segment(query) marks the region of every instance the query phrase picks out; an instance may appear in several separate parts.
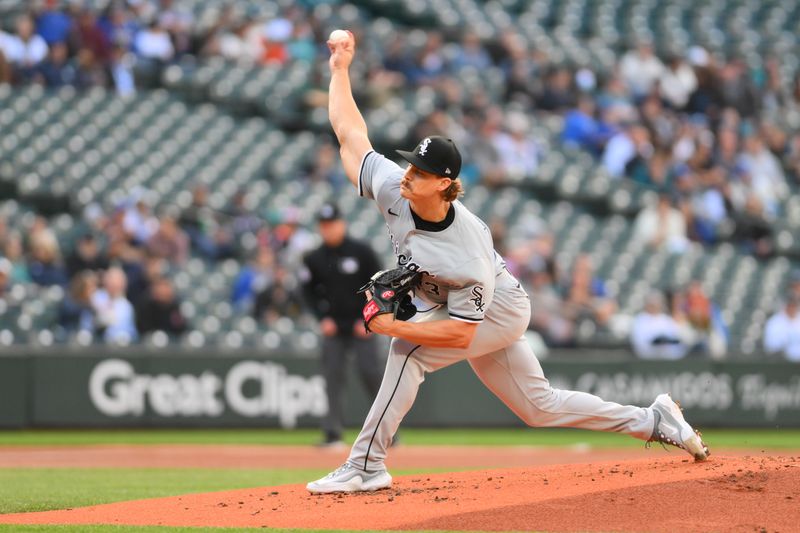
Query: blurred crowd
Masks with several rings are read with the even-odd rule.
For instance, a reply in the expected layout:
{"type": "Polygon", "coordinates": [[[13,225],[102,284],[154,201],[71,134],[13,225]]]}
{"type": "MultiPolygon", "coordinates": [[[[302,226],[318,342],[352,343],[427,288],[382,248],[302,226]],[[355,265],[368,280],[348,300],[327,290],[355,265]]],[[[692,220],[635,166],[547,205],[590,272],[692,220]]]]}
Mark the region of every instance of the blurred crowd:
{"type": "Polygon", "coordinates": [[[0,28],[0,82],[19,84],[36,83],[49,87],[74,86],[80,89],[95,86],[111,87],[124,96],[134,93],[138,84],[151,85],[156,82],[163,67],[187,57],[205,57],[216,56],[231,60],[249,61],[255,64],[282,64],[295,60],[310,61],[317,55],[320,42],[311,25],[314,20],[303,7],[310,2],[298,2],[281,16],[265,21],[257,13],[239,12],[233,3],[220,3],[219,15],[209,24],[201,24],[187,4],[166,0],[111,0],[104,9],[96,9],[81,0],[37,0],[30,2],[31,10],[16,17],[12,28],[0,28]]]}
{"type": "Polygon", "coordinates": [[[11,227],[0,218],[0,301],[8,295],[14,285],[30,283],[41,287],[61,287],[65,292],[54,324],[57,340],[66,340],[80,334],[86,339],[122,344],[138,341],[143,335],[159,331],[176,338],[192,327],[181,310],[181,302],[174,284],[175,275],[185,269],[191,256],[210,262],[232,259],[242,264],[229,289],[231,307],[238,313],[252,316],[266,327],[283,317],[301,321],[306,310],[296,279],[289,274],[290,269],[296,269],[315,241],[313,235],[299,223],[297,209],[273,213],[267,221],[247,206],[245,193],[238,194],[226,210],[214,210],[207,205],[208,191],[205,186],[196,186],[191,205],[184,209],[174,206],[162,206],[155,211],[143,195],[133,195],[107,212],[97,204],[87,207],[88,229],[65,247],[46,218],[37,216],[25,227],[11,227]]]}
{"type": "Polygon", "coordinates": [[[497,43],[480,43],[474,35],[466,35],[460,43],[445,44],[433,33],[415,57],[402,53],[409,48],[400,35],[383,60],[384,69],[399,76],[401,85],[432,85],[440,96],[439,107],[418,125],[415,137],[442,129],[467,148],[466,178],[491,185],[513,182],[535,175],[545,149],[530,132],[533,121],[554,114],[564,117],[560,150],[589,152],[611,180],[628,179],[658,193],[660,200],[643,211],[636,222],[638,239],[647,245],[681,254],[692,241],[706,245],[731,240],[759,258],[774,254],[774,225],[783,213],[782,200],[800,184],[800,131],[783,123],[786,110],[800,107],[800,75],[785,80],[777,58],[763,57],[763,65],[753,67],[737,57],[719,57],[696,45],[680,53],[658,54],[646,39],[621,55],[611,72],[554,63],[545,55],[517,45],[512,32],[497,43]],[[458,85],[464,69],[480,70],[495,66],[506,77],[501,102],[493,101],[478,88],[466,96],[458,85]]]}
{"type": "MultiPolygon", "coordinates": [[[[757,65],[736,56],[725,57],[695,45],[684,50],[656,50],[652,42],[642,38],[620,54],[612,69],[559,62],[512,31],[486,41],[473,32],[393,31],[381,42],[362,38],[366,29],[354,28],[362,56],[353,73],[356,98],[367,109],[378,109],[396,94],[431,94],[431,107],[409,131],[410,142],[434,132],[452,137],[464,153],[463,182],[494,187],[517,184],[536,174],[548,150],[590,154],[610,180],[631,180],[656,192],[653,203],[637,213],[634,238],[644,247],[681,254],[693,246],[733,241],[748,253],[766,259],[774,253],[774,231],[788,193],[800,184],[800,132],[785,125],[785,111],[800,107],[800,75],[788,78],[776,57],[762,57],[757,65]],[[558,117],[563,125],[558,146],[549,145],[534,133],[537,120],[558,117]],[[492,83],[468,82],[489,75],[492,83]]],[[[223,210],[210,209],[207,189],[197,186],[190,207],[156,206],[135,195],[119,206],[95,206],[86,213],[92,229],[64,250],[46,220],[39,217],[25,233],[3,226],[0,235],[0,296],[10,283],[58,284],[67,290],[57,322],[63,336],[82,330],[110,341],[132,341],[153,330],[179,335],[192,326],[182,314],[172,277],[193,256],[211,262],[234,258],[243,265],[230,290],[233,309],[269,324],[284,316],[299,318],[304,312],[294,272],[316,239],[291,207],[266,219],[250,205],[243,190],[223,210]]],[[[169,64],[187,58],[219,57],[252,65],[281,65],[304,60],[316,68],[304,99],[308,111],[326,106],[326,27],[309,1],[293,3],[269,19],[221,3],[215,21],[201,21],[182,3],[169,0],[112,0],[99,12],[78,1],[39,0],[0,33],[0,82],[84,87],[105,86],[127,96],[169,64]]],[[[654,287],[637,317],[621,317],[614,288],[596,276],[590,257],[582,254],[570,265],[557,264],[554,238],[546,223],[527,240],[506,248],[508,227],[493,220],[496,243],[514,273],[526,284],[534,304],[531,327],[550,346],[575,346],[587,331],[625,332],[639,357],[675,358],[694,353],[720,358],[727,352],[728,332],[719,307],[706,296],[698,279],[680,287],[654,287]]],[[[767,328],[763,347],[770,352],[798,353],[797,297],[790,296],[767,328]]],[[[346,183],[333,142],[328,142],[309,159],[300,181],[330,183],[336,191],[346,183]]]]}

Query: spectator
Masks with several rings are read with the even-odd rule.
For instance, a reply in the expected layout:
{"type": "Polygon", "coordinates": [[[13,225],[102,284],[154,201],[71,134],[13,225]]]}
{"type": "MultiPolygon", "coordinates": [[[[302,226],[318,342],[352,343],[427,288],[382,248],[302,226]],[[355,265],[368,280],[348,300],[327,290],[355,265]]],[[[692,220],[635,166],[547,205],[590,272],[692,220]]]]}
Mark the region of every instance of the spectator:
{"type": "Polygon", "coordinates": [[[789,294],[795,296],[800,300],[800,267],[792,271],[790,275],[789,286],[789,294]]]}
{"type": "Polygon", "coordinates": [[[749,194],[746,199],[744,206],[735,212],[733,216],[734,224],[734,239],[741,244],[748,253],[752,253],[760,257],[768,257],[773,251],[772,237],[773,231],[771,224],[765,215],[764,209],[760,199],[754,194],[749,194]]]}
{"type": "Polygon", "coordinates": [[[160,0],[160,7],[158,17],[159,25],[167,31],[175,48],[176,57],[192,52],[193,48],[192,30],[194,23],[194,18],[192,12],[184,8],[175,6],[173,0],[160,0]]]}
{"type": "Polygon", "coordinates": [[[132,51],[136,34],[140,31],[140,26],[123,4],[111,2],[104,16],[98,21],[98,25],[105,37],[105,41],[113,47],[120,47],[127,51],[132,51]]]}
{"type": "Polygon", "coordinates": [[[300,20],[295,22],[291,38],[287,45],[287,51],[291,59],[308,63],[313,64],[318,52],[313,28],[309,22],[305,20],[300,20]]]}
{"type": "Polygon", "coordinates": [[[490,187],[502,184],[506,179],[502,166],[500,155],[495,145],[491,140],[500,133],[500,128],[503,118],[502,112],[498,106],[492,106],[487,110],[473,133],[465,139],[465,145],[470,146],[465,152],[462,170],[464,182],[481,183],[490,187]]]}
{"type": "Polygon", "coordinates": [[[148,23],[157,19],[158,15],[158,8],[156,4],[157,0],[127,0],[126,2],[128,11],[130,10],[132,18],[143,23],[148,23]]]}
{"type": "Polygon", "coordinates": [[[103,280],[103,288],[96,291],[92,297],[92,304],[95,310],[97,322],[102,331],[103,340],[110,344],[128,344],[138,339],[138,333],[136,329],[134,308],[129,300],[125,297],[127,279],[123,270],[118,267],[113,267],[105,272],[103,280]]]}
{"type": "Polygon", "coordinates": [[[12,67],[5,55],[5,44],[9,36],[0,29],[0,83],[5,84],[10,84],[13,80],[13,76],[12,67]]]}
{"type": "Polygon", "coordinates": [[[260,60],[262,64],[285,65],[290,59],[287,43],[293,32],[293,25],[291,21],[283,17],[279,17],[269,21],[263,28],[261,43],[261,49],[260,60]]]}
{"type": "Polygon", "coordinates": [[[216,258],[228,255],[234,256],[234,248],[242,241],[242,237],[246,235],[256,235],[265,225],[264,219],[255,212],[255,204],[245,190],[239,190],[233,195],[227,212],[230,216],[225,230],[218,232],[219,235],[224,235],[224,239],[218,237],[216,245],[216,258]],[[231,242],[228,245],[229,238],[231,242]]]}
{"type": "Polygon", "coordinates": [[[250,22],[244,22],[234,23],[232,21],[229,27],[223,24],[219,24],[215,32],[210,35],[203,49],[202,54],[212,56],[218,55],[226,59],[233,61],[238,61],[248,59],[253,59],[253,55],[248,46],[246,35],[250,27],[250,22]]]}
{"type": "Polygon", "coordinates": [[[124,229],[126,233],[130,238],[133,244],[138,245],[144,245],[156,234],[159,228],[159,222],[156,216],[154,216],[148,204],[144,199],[138,198],[134,202],[130,207],[126,208],[122,223],[124,229]]]}
{"type": "Polygon", "coordinates": [[[160,220],[157,231],[153,235],[146,243],[146,248],[150,254],[163,258],[173,265],[184,265],[189,258],[190,243],[189,239],[185,232],[179,227],[175,218],[169,214],[165,214],[160,220]]]}
{"type": "Polygon", "coordinates": [[[57,334],[61,340],[65,340],[74,333],[85,332],[93,337],[97,328],[96,317],[96,311],[93,305],[94,294],[97,290],[97,274],[89,270],[84,270],[77,273],[72,279],[69,292],[62,301],[59,309],[57,323],[58,327],[57,334]]]}
{"type": "Polygon", "coordinates": [[[58,8],[58,0],[45,0],[43,9],[36,18],[36,30],[50,48],[56,44],[66,44],[73,26],[73,22],[71,17],[58,8]]]}
{"type": "Polygon", "coordinates": [[[107,250],[107,254],[110,264],[115,265],[122,269],[126,277],[127,297],[132,301],[141,296],[144,292],[140,290],[142,286],[145,286],[142,281],[146,274],[145,269],[146,261],[141,248],[131,245],[126,239],[118,237],[108,238],[107,250]]]}
{"type": "Polygon", "coordinates": [[[532,306],[530,329],[540,334],[548,347],[575,347],[577,329],[574,317],[567,309],[557,289],[551,270],[542,265],[527,276],[526,291],[536,304],[532,306]]]}
{"type": "Polygon", "coordinates": [[[738,160],[742,171],[747,174],[748,178],[747,188],[756,194],[763,205],[766,212],[773,217],[779,213],[779,199],[786,195],[788,188],[783,170],[777,157],[766,148],[762,139],[756,134],[751,134],[744,139],[744,151],[738,160]]]}
{"type": "Polygon", "coordinates": [[[415,82],[415,68],[414,63],[408,52],[408,46],[407,36],[401,33],[399,33],[390,40],[382,57],[384,70],[399,73],[409,83],[415,82]]]}
{"type": "Polygon", "coordinates": [[[631,340],[634,353],[641,359],[679,359],[684,357],[689,350],[688,339],[688,332],[671,316],[665,312],[665,303],[663,294],[657,291],[651,291],[646,297],[644,311],[635,316],[631,330],[631,340]]]}
{"type": "MultiPolygon", "coordinates": [[[[658,150],[668,150],[673,148],[673,144],[677,145],[677,138],[680,128],[677,118],[671,113],[666,112],[661,100],[657,95],[651,94],[646,97],[641,101],[640,108],[641,121],[650,134],[651,142],[654,148],[658,150]]],[[[684,128],[688,136],[694,133],[688,123],[684,128]]],[[[694,148],[694,138],[692,135],[690,138],[692,148],[694,148]]]]}
{"type": "Polygon", "coordinates": [[[796,185],[800,184],[800,132],[793,134],[787,143],[787,149],[785,150],[783,163],[790,175],[796,185]]]}
{"type": "Polygon", "coordinates": [[[603,151],[602,160],[603,165],[613,179],[632,174],[633,167],[652,156],[653,149],[647,129],[637,124],[628,124],[623,130],[610,138],[603,151]]]}
{"type": "Polygon", "coordinates": [[[34,33],[34,22],[28,15],[21,15],[16,20],[16,34],[4,34],[0,31],[0,51],[11,66],[16,77],[23,81],[29,81],[33,79],[37,71],[38,66],[48,55],[48,45],[42,37],[34,33]]]}
{"type": "Polygon", "coordinates": [[[275,257],[270,247],[262,246],[257,249],[252,261],[242,269],[233,284],[231,299],[233,304],[238,310],[252,312],[256,295],[262,292],[273,282],[275,269],[275,257]]]}
{"type": "Polygon", "coordinates": [[[284,316],[294,321],[300,320],[304,307],[303,299],[298,290],[296,282],[285,268],[279,267],[275,270],[273,281],[255,297],[253,316],[263,324],[271,325],[284,316]]]}
{"type": "Polygon", "coordinates": [[[690,350],[710,357],[714,359],[721,359],[726,355],[728,340],[728,330],[725,324],[718,306],[714,304],[706,294],[700,281],[693,279],[684,290],[676,291],[670,295],[671,299],[670,307],[672,316],[678,324],[687,329],[687,339],[691,346],[690,350]]]}
{"type": "Polygon", "coordinates": [[[446,60],[445,60],[443,47],[444,43],[442,35],[436,31],[430,31],[426,33],[427,38],[422,48],[416,53],[411,81],[416,85],[422,85],[433,84],[439,81],[441,76],[445,74],[446,60]]]}
{"type": "Polygon", "coordinates": [[[655,249],[662,249],[674,253],[682,253],[687,250],[689,243],[687,236],[687,226],[684,214],[673,206],[669,196],[665,194],[660,194],[655,205],[649,205],[640,211],[636,218],[634,230],[634,240],[655,249]]]}
{"type": "Polygon", "coordinates": [[[727,182],[734,174],[740,166],[739,159],[739,140],[738,135],[735,129],[730,127],[722,127],[718,131],[713,157],[713,166],[723,175],[723,181],[727,182]]]}
{"type": "Polygon", "coordinates": [[[304,173],[307,179],[312,183],[330,183],[335,190],[340,190],[347,180],[340,162],[338,150],[331,142],[323,143],[313,156],[308,160],[306,169],[304,173]]]}
{"type": "Polygon", "coordinates": [[[491,60],[486,50],[482,45],[480,38],[475,31],[465,31],[462,36],[460,45],[457,47],[455,56],[452,60],[451,67],[456,71],[466,68],[470,68],[479,71],[483,71],[491,66],[491,60]]]}
{"type": "Polygon", "coordinates": [[[641,40],[635,50],[630,50],[623,55],[619,64],[619,70],[622,78],[636,99],[641,99],[651,92],[663,74],[665,69],[663,64],[654,53],[652,42],[648,40],[641,40]]]}
{"type": "Polygon", "coordinates": [[[77,82],[77,71],[75,65],[69,60],[67,44],[61,42],[57,42],[50,46],[48,58],[39,65],[37,78],[48,87],[60,87],[66,85],[75,85],[77,82]]]}
{"type": "Polygon", "coordinates": [[[638,118],[638,113],[633,103],[629,92],[624,82],[620,76],[612,74],[607,78],[602,90],[597,97],[597,103],[601,119],[607,124],[614,126],[620,126],[634,122],[638,118]]]}
{"type": "Polygon", "coordinates": [[[719,70],[715,85],[720,107],[729,107],[735,109],[742,118],[754,118],[759,110],[759,100],[756,89],[749,78],[746,65],[740,59],[734,58],[723,65],[719,70]]]}
{"type": "Polygon", "coordinates": [[[561,141],[567,147],[574,147],[584,149],[595,155],[600,154],[610,132],[602,123],[595,118],[595,101],[588,95],[580,95],[577,107],[566,114],[564,122],[564,128],[561,135],[561,141]]]}
{"type": "Polygon", "coordinates": [[[148,27],[139,31],[136,35],[134,41],[134,49],[139,59],[139,63],[138,67],[144,76],[154,79],[160,72],[162,66],[171,61],[175,55],[175,51],[169,33],[161,26],[157,20],[153,20],[148,27]]]}
{"type": "Polygon", "coordinates": [[[300,224],[300,212],[295,206],[283,210],[280,221],[272,230],[269,242],[281,264],[288,267],[299,266],[302,261],[302,256],[311,248],[313,241],[313,235],[300,224]]]}
{"type": "Polygon", "coordinates": [[[500,163],[505,179],[514,182],[533,177],[539,165],[540,150],[536,142],[529,133],[529,121],[522,113],[510,113],[506,121],[508,132],[497,132],[491,140],[494,147],[500,159],[500,163]]]}
{"type": "Polygon", "coordinates": [[[152,282],[149,293],[136,307],[136,326],[139,334],[144,335],[151,332],[162,331],[172,336],[177,336],[185,332],[187,328],[187,322],[180,309],[180,305],[176,297],[173,285],[170,280],[164,277],[159,277],[152,282]]]}
{"type": "MultiPolygon", "coordinates": [[[[135,309],[150,295],[154,283],[165,276],[169,268],[165,259],[157,255],[145,253],[143,257],[137,256],[136,262],[130,263],[123,269],[126,273],[128,281],[126,295],[131,302],[135,309]]],[[[129,247],[133,250],[139,250],[135,248],[129,247]]]]}
{"type": "Polygon", "coordinates": [[[574,106],[577,101],[573,85],[573,81],[570,71],[564,67],[556,67],[546,75],[543,89],[536,99],[536,107],[546,111],[561,112],[574,106]]]}
{"type": "Polygon", "coordinates": [[[764,334],[764,348],[768,354],[780,354],[790,361],[795,362],[800,362],[800,297],[792,293],[787,299],[783,309],[774,314],[766,323],[764,334]]]}
{"type": "Polygon", "coordinates": [[[133,69],[135,64],[135,57],[121,45],[115,45],[112,50],[111,56],[110,69],[111,78],[118,95],[123,98],[132,96],[136,92],[136,88],[133,69]]]}
{"type": "Polygon", "coordinates": [[[10,261],[4,257],[0,257],[0,301],[4,300],[12,285],[11,276],[12,265],[10,261]]]}
{"type": "Polygon", "coordinates": [[[71,278],[81,271],[87,270],[96,272],[106,270],[109,265],[108,259],[102,251],[96,238],[90,233],[86,233],[79,238],[72,253],[68,258],[66,262],[67,274],[71,278]]]}
{"type": "Polygon", "coordinates": [[[105,68],[97,59],[92,51],[88,48],[82,48],[78,50],[75,62],[77,67],[75,83],[76,88],[85,89],[96,86],[101,87],[107,86],[109,79],[105,68]]]}
{"type": "Polygon", "coordinates": [[[11,269],[9,275],[11,283],[29,283],[31,279],[26,261],[24,257],[22,240],[17,232],[10,232],[6,237],[3,247],[2,254],[11,264],[11,269]]]}
{"type": "Polygon", "coordinates": [[[589,319],[602,328],[606,328],[617,309],[617,305],[603,280],[594,276],[594,270],[590,255],[581,253],[575,260],[571,277],[565,292],[566,293],[565,304],[569,311],[576,320],[589,319]]]}
{"type": "Polygon", "coordinates": [[[55,235],[51,231],[47,230],[36,233],[31,236],[30,245],[31,259],[28,265],[29,274],[33,282],[39,285],[46,286],[55,285],[66,286],[68,281],[67,272],[61,260],[60,252],[55,235]]]}
{"type": "Polygon", "coordinates": [[[662,72],[659,81],[659,87],[660,95],[669,106],[675,110],[683,110],[688,103],[691,95],[697,87],[698,83],[694,70],[679,55],[673,55],[668,60],[667,67],[662,72]]]}
{"type": "MultiPolygon", "coordinates": [[[[192,249],[207,259],[215,260],[232,256],[234,245],[232,239],[236,234],[229,231],[220,224],[212,208],[208,205],[209,197],[209,191],[206,185],[201,184],[195,186],[192,191],[192,201],[189,207],[182,212],[178,220],[180,226],[188,235],[192,249]]],[[[241,215],[234,205],[234,218],[241,215]]]]}
{"type": "Polygon", "coordinates": [[[101,66],[105,66],[110,59],[111,45],[98,22],[95,12],[90,9],[84,9],[79,15],[76,24],[73,47],[78,50],[88,49],[91,53],[94,60],[101,66]]]}
{"type": "Polygon", "coordinates": [[[210,236],[212,227],[216,225],[216,221],[213,218],[213,214],[208,204],[209,191],[207,186],[200,184],[192,188],[192,199],[191,203],[180,215],[178,220],[179,224],[189,237],[192,248],[201,254],[209,258],[215,257],[216,251],[210,236]]]}

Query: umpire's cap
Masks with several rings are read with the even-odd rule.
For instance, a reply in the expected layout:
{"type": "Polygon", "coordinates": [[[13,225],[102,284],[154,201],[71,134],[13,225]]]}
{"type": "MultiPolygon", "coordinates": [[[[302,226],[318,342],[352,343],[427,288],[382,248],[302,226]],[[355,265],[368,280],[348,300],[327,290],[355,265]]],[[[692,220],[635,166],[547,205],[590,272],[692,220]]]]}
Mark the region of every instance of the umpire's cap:
{"type": "Polygon", "coordinates": [[[320,208],[317,215],[317,220],[320,222],[326,222],[341,219],[341,214],[339,209],[335,203],[329,202],[325,202],[320,208]]]}
{"type": "Polygon", "coordinates": [[[408,162],[421,169],[439,176],[454,179],[459,175],[462,162],[461,156],[453,141],[450,139],[439,136],[430,136],[423,139],[418,145],[413,152],[399,150],[395,151],[408,162]]]}

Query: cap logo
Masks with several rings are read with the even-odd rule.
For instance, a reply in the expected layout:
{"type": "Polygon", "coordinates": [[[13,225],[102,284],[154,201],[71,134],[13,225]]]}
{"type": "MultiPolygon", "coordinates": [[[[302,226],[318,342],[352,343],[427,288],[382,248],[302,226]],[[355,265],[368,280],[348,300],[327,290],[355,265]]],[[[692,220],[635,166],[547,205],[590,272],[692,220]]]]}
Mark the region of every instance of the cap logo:
{"type": "Polygon", "coordinates": [[[451,174],[451,171],[449,167],[448,166],[445,170],[445,174],[451,174]]]}
{"type": "Polygon", "coordinates": [[[420,156],[424,156],[426,154],[428,146],[431,142],[430,138],[426,138],[421,142],[420,146],[419,153],[420,156]]]}

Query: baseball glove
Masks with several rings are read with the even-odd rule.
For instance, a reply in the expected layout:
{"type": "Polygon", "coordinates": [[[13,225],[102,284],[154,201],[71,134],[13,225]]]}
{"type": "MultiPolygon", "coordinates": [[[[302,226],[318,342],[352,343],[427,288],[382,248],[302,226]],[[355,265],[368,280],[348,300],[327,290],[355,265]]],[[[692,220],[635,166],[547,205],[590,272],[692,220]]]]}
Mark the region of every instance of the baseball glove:
{"type": "Polygon", "coordinates": [[[369,282],[359,289],[358,293],[370,292],[372,297],[365,305],[362,310],[362,314],[366,330],[370,332],[369,323],[374,317],[380,314],[392,313],[397,320],[408,320],[416,314],[416,308],[412,302],[410,293],[420,282],[421,274],[401,267],[390,270],[380,271],[373,275],[369,282]]]}

